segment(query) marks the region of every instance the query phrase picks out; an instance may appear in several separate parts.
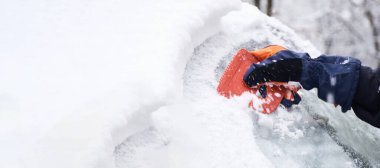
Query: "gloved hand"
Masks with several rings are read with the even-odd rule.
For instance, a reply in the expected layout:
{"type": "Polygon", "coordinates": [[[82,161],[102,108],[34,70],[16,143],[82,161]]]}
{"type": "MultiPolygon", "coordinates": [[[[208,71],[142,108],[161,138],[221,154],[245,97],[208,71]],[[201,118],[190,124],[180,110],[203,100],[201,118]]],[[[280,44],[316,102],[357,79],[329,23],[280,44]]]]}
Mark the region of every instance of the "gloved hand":
{"type": "MultiPolygon", "coordinates": [[[[280,90],[276,92],[281,92],[281,94],[284,94],[284,98],[282,99],[281,104],[288,108],[292,106],[293,104],[297,104],[301,101],[301,97],[299,96],[297,92],[300,88],[301,87],[295,86],[289,86],[283,85],[287,83],[285,83],[281,81],[276,81],[276,83],[274,82],[270,82],[272,83],[268,85],[278,85],[280,88],[280,90]]],[[[276,54],[276,53],[287,49],[281,46],[275,45],[271,45],[259,50],[250,52],[257,60],[262,61],[276,54]]],[[[263,85],[260,85],[258,90],[263,98],[266,98],[267,94],[267,87],[263,85]]],[[[260,82],[260,84],[262,84],[266,82],[260,82]]]]}
{"type": "MultiPolygon", "coordinates": [[[[282,86],[280,84],[279,89],[281,89],[282,90],[277,90],[277,92],[284,92],[285,94],[283,98],[280,103],[286,107],[286,108],[290,108],[291,106],[295,104],[299,104],[301,100],[301,98],[299,94],[296,92],[300,89],[296,87],[292,87],[286,86],[288,87],[282,86]]],[[[267,96],[267,88],[265,85],[261,85],[258,90],[263,98],[266,98],[267,96]]]]}
{"type": "Polygon", "coordinates": [[[245,74],[243,79],[247,86],[252,87],[270,82],[287,82],[292,81],[299,82],[305,90],[309,90],[314,88],[318,88],[318,97],[325,101],[342,106],[342,111],[345,112],[351,108],[352,101],[355,93],[358,81],[360,68],[361,64],[360,61],[351,57],[333,56],[327,56],[323,55],[313,60],[307,53],[299,53],[285,49],[274,53],[273,55],[265,59],[258,64],[252,64],[245,74]]]}

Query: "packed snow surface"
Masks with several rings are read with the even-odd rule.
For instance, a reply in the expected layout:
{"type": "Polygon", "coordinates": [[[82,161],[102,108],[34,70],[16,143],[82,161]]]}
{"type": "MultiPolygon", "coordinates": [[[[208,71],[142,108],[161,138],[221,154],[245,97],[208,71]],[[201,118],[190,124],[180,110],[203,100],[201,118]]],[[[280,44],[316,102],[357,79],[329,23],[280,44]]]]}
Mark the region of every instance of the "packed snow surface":
{"type": "Polygon", "coordinates": [[[255,50],[270,44],[279,44],[293,50],[309,52],[313,57],[318,56],[318,52],[310,43],[299,38],[293,31],[273,18],[269,18],[254,7],[235,0],[190,0],[186,1],[164,0],[159,2],[151,0],[141,1],[57,1],[37,0],[32,2],[16,0],[0,2],[0,115],[0,167],[70,167],[74,168],[99,167],[166,167],[328,167],[353,167],[380,166],[380,131],[357,119],[352,112],[344,114],[332,106],[318,100],[314,92],[301,91],[303,100],[300,105],[287,109],[281,106],[273,115],[265,115],[249,109],[247,105],[252,96],[248,94],[229,100],[218,95],[215,89],[221,74],[236,51],[240,48],[255,50]]]}

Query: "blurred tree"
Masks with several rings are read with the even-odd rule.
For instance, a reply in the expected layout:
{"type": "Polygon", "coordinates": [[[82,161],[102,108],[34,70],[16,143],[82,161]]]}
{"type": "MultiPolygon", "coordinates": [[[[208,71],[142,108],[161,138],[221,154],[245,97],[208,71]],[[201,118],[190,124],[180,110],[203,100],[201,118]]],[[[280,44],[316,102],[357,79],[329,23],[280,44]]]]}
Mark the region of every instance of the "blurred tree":
{"type": "Polygon", "coordinates": [[[268,16],[272,16],[273,4],[273,0],[268,0],[267,3],[267,11],[266,12],[268,16]]]}
{"type": "Polygon", "coordinates": [[[334,55],[346,55],[356,57],[362,60],[363,64],[373,67],[377,67],[380,62],[380,0],[321,0],[317,1],[311,0],[278,0],[273,7],[275,17],[276,17],[295,30],[300,35],[309,40],[323,53],[334,55]]]}
{"type": "Polygon", "coordinates": [[[334,55],[347,55],[356,57],[362,60],[364,64],[374,67],[380,66],[380,0],[320,0],[318,1],[312,0],[242,0],[256,6],[269,16],[273,15],[295,30],[298,34],[309,40],[323,53],[334,55]]]}
{"type": "Polygon", "coordinates": [[[256,6],[257,7],[269,16],[272,16],[273,12],[273,0],[262,0],[264,1],[260,0],[244,0],[242,1],[247,2],[251,4],[256,6]],[[265,11],[263,11],[262,5],[264,5],[262,4],[266,5],[265,11]]]}
{"type": "Polygon", "coordinates": [[[261,0],[254,0],[254,2],[255,6],[257,6],[260,10],[260,4],[261,0]]]}
{"type": "MultiPolygon", "coordinates": [[[[365,0],[363,4],[364,12],[367,19],[370,25],[372,33],[373,40],[373,44],[375,51],[375,55],[378,60],[380,60],[380,53],[379,30],[380,28],[376,25],[375,20],[375,15],[371,9],[371,8],[373,5],[372,3],[377,1],[373,1],[369,2],[368,0],[365,0]]],[[[377,17],[378,20],[380,17],[377,17]]],[[[378,9],[379,8],[375,9],[378,10],[378,9]]]]}

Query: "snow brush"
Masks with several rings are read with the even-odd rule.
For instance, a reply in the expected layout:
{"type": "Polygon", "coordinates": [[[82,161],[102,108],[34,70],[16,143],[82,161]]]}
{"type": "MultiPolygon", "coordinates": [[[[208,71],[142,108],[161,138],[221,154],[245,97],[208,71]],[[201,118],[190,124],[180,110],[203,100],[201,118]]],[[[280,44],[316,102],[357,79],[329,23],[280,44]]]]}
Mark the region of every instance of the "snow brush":
{"type": "Polygon", "coordinates": [[[251,52],[241,48],[233,58],[224,72],[220,80],[217,88],[217,92],[221,95],[229,99],[235,96],[240,96],[246,92],[252,93],[252,99],[249,103],[248,106],[252,108],[265,114],[270,114],[274,112],[281,103],[286,107],[289,107],[293,104],[298,104],[301,99],[297,93],[300,88],[299,86],[289,85],[288,83],[280,82],[273,82],[267,83],[251,88],[246,85],[243,80],[243,77],[245,73],[253,63],[259,63],[259,61],[263,60],[274,54],[272,53],[285,49],[279,46],[271,46],[270,50],[265,48],[262,50],[251,52]]]}

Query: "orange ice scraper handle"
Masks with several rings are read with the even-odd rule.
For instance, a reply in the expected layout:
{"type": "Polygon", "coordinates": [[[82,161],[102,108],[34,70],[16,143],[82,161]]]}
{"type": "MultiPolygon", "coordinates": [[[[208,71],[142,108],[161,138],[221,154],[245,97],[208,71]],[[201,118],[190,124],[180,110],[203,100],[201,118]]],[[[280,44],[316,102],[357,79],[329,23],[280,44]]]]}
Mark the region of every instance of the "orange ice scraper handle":
{"type": "Polygon", "coordinates": [[[261,61],[275,54],[280,51],[284,50],[288,50],[287,49],[281,46],[275,45],[271,45],[269,46],[268,46],[262,49],[255,51],[251,51],[250,53],[259,61],[261,61]]]}
{"type": "Polygon", "coordinates": [[[275,51],[272,50],[267,50],[263,51],[264,54],[260,55],[258,60],[256,55],[258,52],[252,54],[248,51],[244,49],[240,49],[237,53],[232,60],[223,74],[218,85],[217,90],[219,94],[227,98],[230,98],[234,96],[239,96],[246,92],[253,93],[252,95],[254,96],[252,102],[249,103],[249,106],[264,113],[269,114],[275,111],[281,102],[285,95],[287,91],[287,89],[279,83],[275,85],[266,85],[267,89],[267,95],[265,98],[256,96],[255,94],[259,88],[250,88],[246,86],[243,80],[244,73],[250,68],[251,64],[259,62],[259,59],[265,59],[264,57],[275,51]]]}

